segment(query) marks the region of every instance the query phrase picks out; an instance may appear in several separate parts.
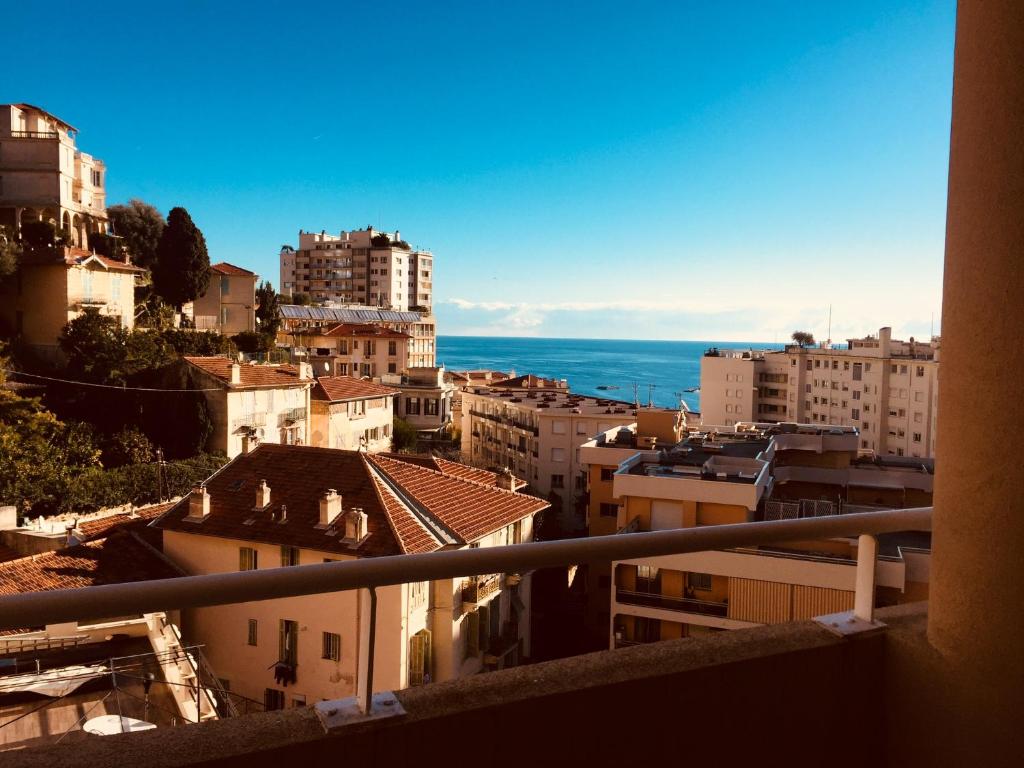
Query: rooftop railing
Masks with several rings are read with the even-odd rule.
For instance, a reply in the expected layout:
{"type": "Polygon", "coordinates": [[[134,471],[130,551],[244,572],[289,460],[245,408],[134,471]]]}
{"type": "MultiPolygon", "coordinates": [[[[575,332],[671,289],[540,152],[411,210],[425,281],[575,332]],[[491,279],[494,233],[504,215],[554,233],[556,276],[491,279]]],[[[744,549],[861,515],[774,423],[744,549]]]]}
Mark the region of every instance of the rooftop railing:
{"type": "Polygon", "coordinates": [[[11,131],[11,138],[18,138],[49,139],[54,139],[58,138],[58,133],[49,131],[11,131]]]}
{"type": "Polygon", "coordinates": [[[873,625],[878,534],[931,530],[931,507],[802,519],[710,526],[589,538],[361,559],[291,567],[191,576],[169,579],[0,596],[0,630],[65,623],[80,620],[84,605],[91,616],[120,616],[312,595],[360,589],[361,614],[369,619],[361,624],[360,646],[368,650],[358,658],[356,707],[364,716],[372,712],[374,636],[378,587],[500,573],[524,573],[537,569],[628,560],[820,538],[859,536],[854,611],[818,619],[841,634],[873,625]]]}

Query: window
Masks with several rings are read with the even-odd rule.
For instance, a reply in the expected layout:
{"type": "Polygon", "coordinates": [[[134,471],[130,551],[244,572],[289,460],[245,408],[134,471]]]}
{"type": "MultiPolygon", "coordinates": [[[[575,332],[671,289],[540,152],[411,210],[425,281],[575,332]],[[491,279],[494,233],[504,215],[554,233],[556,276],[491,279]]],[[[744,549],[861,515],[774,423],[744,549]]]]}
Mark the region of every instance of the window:
{"type": "Polygon", "coordinates": [[[414,609],[422,606],[426,604],[427,600],[429,582],[415,582],[409,584],[409,607],[414,609]]]}
{"type": "Polygon", "coordinates": [[[397,356],[397,341],[388,341],[388,356],[397,356]]]}
{"type": "Polygon", "coordinates": [[[221,276],[220,281],[220,288],[222,296],[229,294],[230,288],[230,278],[227,276],[221,276]]]}
{"type": "Polygon", "coordinates": [[[340,661],[341,653],[341,638],[340,634],[328,632],[322,632],[322,659],[336,661],[340,661]]]}
{"type": "Polygon", "coordinates": [[[298,622],[291,620],[280,620],[280,626],[279,649],[279,662],[288,664],[296,667],[298,654],[297,655],[298,622]]]}
{"type": "Polygon", "coordinates": [[[687,585],[690,589],[705,591],[710,591],[712,587],[712,578],[711,574],[701,573],[691,573],[687,573],[687,585]]]}
{"type": "Polygon", "coordinates": [[[916,366],[916,376],[919,377],[923,377],[924,375],[924,366],[916,366]]]}
{"type": "Polygon", "coordinates": [[[258,623],[256,619],[249,619],[248,622],[247,645],[252,646],[258,646],[258,623]]]}
{"type": "Polygon", "coordinates": [[[819,360],[815,360],[814,363],[814,368],[816,368],[816,369],[821,367],[821,361],[819,360]]]}
{"type": "Polygon", "coordinates": [[[890,373],[893,374],[897,374],[898,370],[898,366],[895,364],[890,364],[890,373]]]}
{"type": "Polygon", "coordinates": [[[809,371],[812,369],[812,361],[809,359],[807,359],[805,369],[809,371]]]}
{"type": "Polygon", "coordinates": [[[565,421],[561,420],[553,420],[551,423],[552,430],[552,434],[558,434],[562,435],[566,434],[566,425],[565,421]]]}
{"type": "Polygon", "coordinates": [[[551,487],[554,489],[560,489],[564,488],[564,476],[560,474],[552,474],[551,477],[551,487]]]}
{"type": "Polygon", "coordinates": [[[299,548],[287,545],[283,545],[281,548],[281,565],[284,567],[299,565],[299,556],[300,552],[299,548]]]}
{"type": "Polygon", "coordinates": [[[862,380],[863,365],[860,363],[853,363],[853,375],[852,377],[854,381],[858,381],[862,380]]]}
{"type": "Polygon", "coordinates": [[[852,393],[852,399],[855,400],[860,400],[861,398],[861,394],[860,390],[854,390],[852,393]]]}
{"type": "Polygon", "coordinates": [[[551,449],[551,460],[554,462],[566,462],[566,453],[564,448],[555,447],[551,449]]]}
{"type": "Polygon", "coordinates": [[[600,517],[607,517],[616,518],[618,514],[618,505],[613,503],[601,502],[599,510],[600,517]]]}
{"type": "Polygon", "coordinates": [[[247,547],[241,547],[239,550],[239,571],[254,570],[258,569],[258,553],[255,549],[247,547]]]}
{"type": "Polygon", "coordinates": [[[832,363],[832,369],[834,370],[838,370],[838,360],[833,360],[832,363]]]}
{"type": "Polygon", "coordinates": [[[843,370],[846,371],[850,370],[850,362],[848,361],[844,361],[843,364],[843,370]]]}
{"type": "Polygon", "coordinates": [[[389,363],[388,366],[388,373],[396,373],[397,371],[397,367],[395,363],[389,363]]]}
{"type": "Polygon", "coordinates": [[[424,398],[424,411],[426,415],[435,416],[439,414],[439,401],[435,398],[424,398]]]}
{"type": "Polygon", "coordinates": [[[851,410],[851,418],[857,421],[860,417],[860,410],[856,408],[855,408],[851,410]]]}
{"type": "Polygon", "coordinates": [[[913,442],[918,442],[918,443],[922,441],[922,434],[916,432],[912,434],[912,438],[913,442]]]}
{"type": "Polygon", "coordinates": [[[284,709],[285,705],[285,697],[284,692],[276,689],[266,688],[264,698],[265,710],[268,711],[284,709]]]}
{"type": "Polygon", "coordinates": [[[906,365],[900,365],[900,369],[899,373],[904,375],[908,373],[908,366],[906,365]]]}
{"type": "Polygon", "coordinates": [[[609,482],[613,480],[614,470],[611,468],[601,468],[600,473],[600,477],[601,481],[605,482],[609,482]]]}
{"type": "Polygon", "coordinates": [[[411,415],[420,415],[420,397],[406,397],[406,414],[411,415]]]}

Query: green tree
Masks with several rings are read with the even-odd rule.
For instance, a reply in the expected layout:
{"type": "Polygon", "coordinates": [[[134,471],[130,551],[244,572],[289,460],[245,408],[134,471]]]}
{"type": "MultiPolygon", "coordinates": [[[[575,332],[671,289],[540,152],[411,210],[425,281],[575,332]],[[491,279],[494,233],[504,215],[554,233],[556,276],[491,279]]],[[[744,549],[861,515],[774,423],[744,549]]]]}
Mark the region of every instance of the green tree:
{"type": "Polygon", "coordinates": [[[94,309],[89,309],[66,325],[58,343],[67,360],[66,371],[75,380],[101,384],[125,384],[128,376],[128,349],[130,332],[122,326],[117,318],[101,315],[94,309]]]}
{"type": "Polygon", "coordinates": [[[14,273],[17,269],[19,259],[21,251],[21,246],[16,240],[13,232],[9,231],[6,227],[0,226],[0,281],[14,273]]]}
{"type": "Polygon", "coordinates": [[[104,446],[102,456],[104,466],[109,467],[146,463],[152,460],[154,455],[153,446],[144,433],[134,426],[129,426],[116,433],[107,440],[104,446]]]}
{"type": "Polygon", "coordinates": [[[802,347],[809,347],[815,345],[815,340],[812,333],[804,331],[794,331],[791,337],[795,343],[802,347]]]}
{"type": "Polygon", "coordinates": [[[109,206],[107,212],[114,234],[122,239],[123,246],[135,264],[152,269],[157,257],[157,251],[161,236],[166,226],[166,222],[157,208],[141,200],[133,199],[127,204],[109,206]]]}
{"type": "Polygon", "coordinates": [[[99,452],[93,443],[91,429],[85,424],[63,424],[51,413],[43,409],[38,400],[20,397],[6,390],[0,390],[0,503],[21,505],[25,512],[38,505],[43,513],[58,504],[64,495],[68,483],[88,468],[99,466],[99,452]]]}
{"type": "Polygon", "coordinates": [[[312,299],[308,294],[302,293],[295,293],[290,297],[290,301],[286,303],[302,306],[310,306],[312,303],[312,299]]]}
{"type": "Polygon", "coordinates": [[[279,311],[280,305],[279,296],[268,281],[263,281],[257,289],[255,297],[257,305],[256,316],[259,333],[274,339],[281,325],[281,320],[279,311]]]}
{"type": "Polygon", "coordinates": [[[399,417],[395,417],[393,423],[393,449],[400,451],[404,450],[409,451],[414,450],[417,444],[418,434],[416,429],[407,421],[399,417]]]}
{"type": "Polygon", "coordinates": [[[203,295],[208,287],[210,279],[209,258],[204,237],[184,208],[176,207],[171,210],[157,248],[156,261],[151,267],[154,289],[158,295],[170,304],[178,307],[203,295]]]}

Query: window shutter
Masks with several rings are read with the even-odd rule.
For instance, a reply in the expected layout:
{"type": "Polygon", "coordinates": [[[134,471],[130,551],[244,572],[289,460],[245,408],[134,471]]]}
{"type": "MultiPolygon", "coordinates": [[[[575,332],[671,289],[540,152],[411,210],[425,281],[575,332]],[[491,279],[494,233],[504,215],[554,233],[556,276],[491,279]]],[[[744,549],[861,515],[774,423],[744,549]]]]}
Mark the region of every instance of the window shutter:
{"type": "Polygon", "coordinates": [[[423,683],[424,661],[424,638],[421,634],[417,633],[410,638],[410,650],[409,683],[412,687],[423,683]]]}

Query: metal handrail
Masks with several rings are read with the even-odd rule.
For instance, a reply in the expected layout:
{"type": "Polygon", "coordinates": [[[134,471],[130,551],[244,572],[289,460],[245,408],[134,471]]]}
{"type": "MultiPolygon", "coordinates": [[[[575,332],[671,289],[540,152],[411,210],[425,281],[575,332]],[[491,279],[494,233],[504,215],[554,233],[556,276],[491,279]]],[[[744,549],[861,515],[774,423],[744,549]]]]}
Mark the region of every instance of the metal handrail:
{"type": "Polygon", "coordinates": [[[543,568],[691,553],[821,537],[840,537],[931,529],[931,507],[850,514],[841,516],[712,526],[599,537],[382,557],[291,567],[215,574],[0,596],[0,630],[77,621],[85,609],[92,616],[119,616],[266,600],[502,572],[517,573],[543,568]]]}

